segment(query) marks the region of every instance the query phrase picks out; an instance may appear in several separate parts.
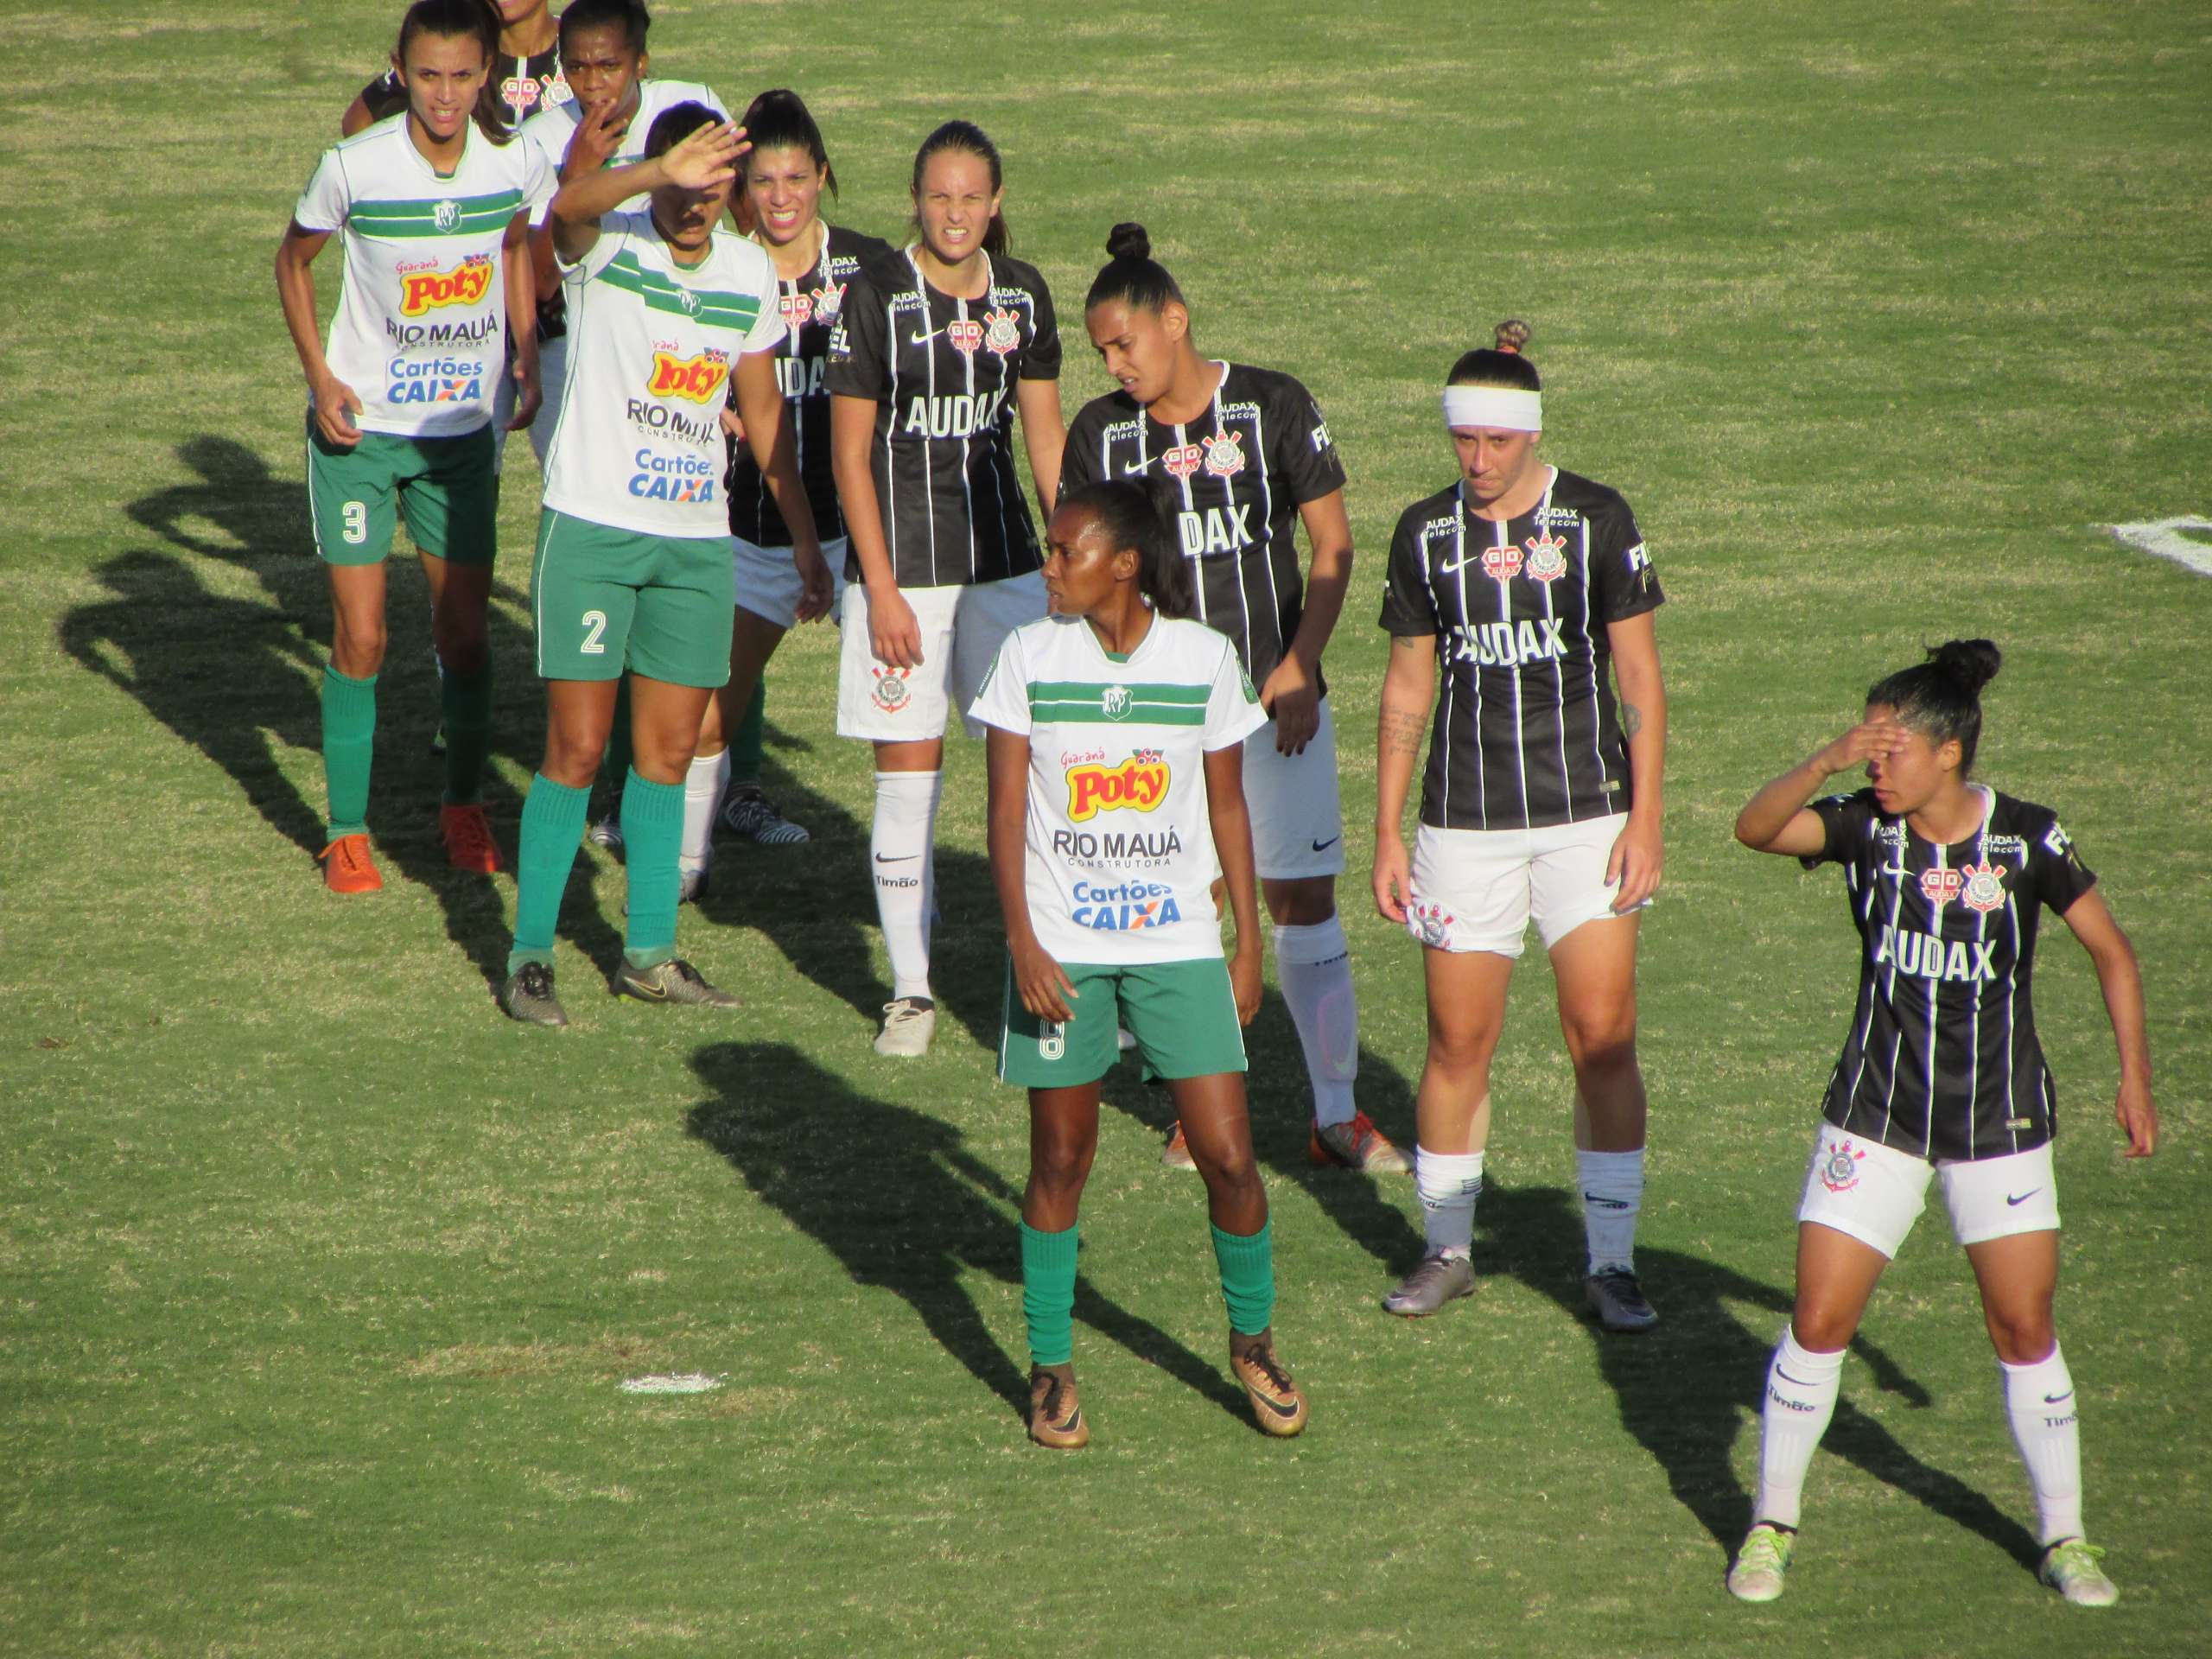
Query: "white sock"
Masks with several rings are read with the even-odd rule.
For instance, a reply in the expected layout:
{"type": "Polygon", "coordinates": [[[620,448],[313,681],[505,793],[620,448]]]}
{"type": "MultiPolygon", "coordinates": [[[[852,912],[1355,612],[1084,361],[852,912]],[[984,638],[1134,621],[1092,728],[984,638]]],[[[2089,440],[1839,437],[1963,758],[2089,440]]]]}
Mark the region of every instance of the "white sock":
{"type": "Polygon", "coordinates": [[[1752,1518],[1793,1528],[1799,1524],[1802,1487],[1810,1461],[1834,1414],[1846,1350],[1818,1354],[1800,1347],[1790,1327],[1786,1326],[1769,1368],[1764,1408],[1759,1483],[1752,1518]]]}
{"type": "Polygon", "coordinates": [[[726,747],[713,756],[695,756],[686,775],[683,820],[678,863],[681,871],[687,873],[706,869],[713,858],[711,841],[714,822],[731,775],[730,753],[726,747]]]}
{"type": "Polygon", "coordinates": [[[1644,1150],[1640,1147],[1630,1152],[1608,1153],[1577,1150],[1578,1185],[1582,1196],[1588,1252],[1588,1272],[1593,1274],[1609,1267],[1632,1268],[1634,1237],[1643,1188],[1644,1150]]]}
{"type": "Polygon", "coordinates": [[[2077,1404],[2073,1381],[2057,1345],[2049,1356],[2036,1363],[2017,1366],[2000,1362],[2001,1380],[2012,1430],[2038,1506],[2041,1541],[2047,1546],[2066,1538],[2085,1536],[2082,1518],[2082,1485],[2077,1404]]]}
{"type": "Polygon", "coordinates": [[[871,842],[871,864],[880,922],[893,978],[893,998],[931,997],[928,918],[931,906],[933,829],[941,791],[942,772],[877,772],[871,842]]]}
{"type": "Polygon", "coordinates": [[[1422,1209],[1427,1254],[1470,1256],[1475,1207],[1482,1188],[1484,1152],[1447,1154],[1417,1147],[1415,1162],[1416,1186],[1422,1209]]]}
{"type": "Polygon", "coordinates": [[[1358,1048],[1357,1008],[1347,944],[1339,918],[1333,914],[1321,923],[1306,925],[1278,925],[1274,933],[1279,984],[1300,1040],[1313,1094],[1315,1123],[1323,1127],[1351,1121],[1356,1113],[1352,1086],[1357,1074],[1358,1048]]]}

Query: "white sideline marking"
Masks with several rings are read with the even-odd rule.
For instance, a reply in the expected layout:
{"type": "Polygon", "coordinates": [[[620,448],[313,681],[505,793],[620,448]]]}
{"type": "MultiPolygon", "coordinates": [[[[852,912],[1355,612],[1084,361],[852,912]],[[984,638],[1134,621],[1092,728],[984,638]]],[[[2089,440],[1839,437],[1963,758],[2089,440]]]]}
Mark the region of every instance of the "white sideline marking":
{"type": "Polygon", "coordinates": [[[2120,540],[2138,550],[2181,564],[2200,575],[2212,576],[2212,543],[2190,537],[2185,531],[2212,532],[2212,519],[2186,516],[2147,522],[2106,526],[2120,540]]]}
{"type": "Polygon", "coordinates": [[[690,1373],[687,1374],[653,1374],[625,1378],[620,1385],[624,1393],[647,1395],[683,1395],[705,1393],[719,1388],[724,1380],[724,1376],[690,1373]]]}

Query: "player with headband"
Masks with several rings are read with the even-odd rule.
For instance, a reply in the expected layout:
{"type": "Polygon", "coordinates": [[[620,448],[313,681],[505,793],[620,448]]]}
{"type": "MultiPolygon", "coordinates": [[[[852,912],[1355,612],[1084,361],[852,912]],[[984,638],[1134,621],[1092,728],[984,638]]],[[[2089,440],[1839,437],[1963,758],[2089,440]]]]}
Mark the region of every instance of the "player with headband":
{"type": "Polygon", "coordinates": [[[1561,1027],[1575,1075],[1574,1140],[1588,1244],[1585,1296],[1606,1330],[1644,1331],[1657,1319],[1634,1272],[1632,1243],[1643,1189],[1646,1096],[1636,1052],[1637,918],[1659,882],[1666,708],[1653,613],[1663,599],[1634,513],[1614,489],[1541,461],[1541,380],[1524,353],[1528,325],[1510,321],[1497,329],[1497,349],[1466,353],[1449,374],[1442,411],[1460,476],[1402,515],[1392,545],[1381,624],[1392,636],[1380,712],[1374,893],[1378,910],[1423,944],[1429,1039],[1417,1101],[1416,1175],[1428,1254],[1383,1304],[1401,1316],[1428,1315],[1474,1287],[1469,1249],[1491,1119],[1490,1075],[1513,966],[1532,919],[1552,961],[1561,1027]],[[1410,858],[1402,838],[1402,810],[1433,710],[1418,834],[1410,858]]]}

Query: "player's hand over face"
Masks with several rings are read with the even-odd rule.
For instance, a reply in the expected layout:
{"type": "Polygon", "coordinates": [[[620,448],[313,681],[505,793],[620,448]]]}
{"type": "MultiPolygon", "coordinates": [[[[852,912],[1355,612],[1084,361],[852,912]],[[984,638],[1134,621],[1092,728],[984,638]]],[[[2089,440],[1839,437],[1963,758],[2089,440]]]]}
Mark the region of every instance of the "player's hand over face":
{"type": "Polygon", "coordinates": [[[1073,1019],[1071,1003],[1079,998],[1061,966],[1033,938],[1009,947],[1015,986],[1026,1009],[1039,1019],[1064,1024],[1073,1019]]]}
{"type": "Polygon", "coordinates": [[[315,423],[327,442],[338,448],[350,448],[358,443],[362,434],[352,416],[365,407],[360,398],[348,385],[331,376],[313,390],[313,406],[315,423]]]}
{"type": "Polygon", "coordinates": [[[537,361],[534,355],[525,359],[518,356],[511,371],[516,385],[515,413],[505,429],[510,431],[520,431],[530,428],[542,404],[542,388],[537,361]]]}
{"type": "Polygon", "coordinates": [[[1262,995],[1262,976],[1260,950],[1256,940],[1249,943],[1241,939],[1229,965],[1233,996],[1240,1024],[1249,1027],[1258,1010],[1262,995]]]}
{"type": "Polygon", "coordinates": [[[794,560],[803,588],[793,615],[796,622],[803,623],[819,620],[830,612],[833,596],[832,576],[817,543],[810,543],[794,548],[794,560]]]}
{"type": "Polygon", "coordinates": [[[563,161],[561,177],[563,183],[593,174],[607,165],[619,150],[630,125],[631,116],[620,112],[618,100],[610,100],[583,111],[563,161]]]}
{"type": "Polygon", "coordinates": [[[729,122],[700,128],[671,148],[661,158],[664,176],[669,183],[686,189],[701,190],[735,178],[735,161],[751,147],[742,140],[742,129],[729,122]]]}
{"type": "Polygon", "coordinates": [[[1372,892],[1378,912],[1385,920],[1402,925],[1406,919],[1407,907],[1412,898],[1408,854],[1402,838],[1394,835],[1378,835],[1372,871],[1372,892]]]}
{"type": "Polygon", "coordinates": [[[1276,743],[1279,752],[1286,755],[1300,754],[1319,728],[1319,688],[1295,656],[1286,656],[1270,674],[1260,690],[1260,702],[1276,724],[1276,743]]]}
{"type": "Polygon", "coordinates": [[[893,667],[912,669],[923,663],[919,627],[912,608],[894,586],[880,589],[870,588],[867,595],[872,652],[877,660],[893,667]]]}
{"type": "Polygon", "coordinates": [[[1646,822],[1632,814],[1613,844],[1607,861],[1606,885],[1618,888],[1611,908],[1615,914],[1627,915],[1647,900],[1660,885],[1663,853],[1660,826],[1656,820],[1646,822]]]}
{"type": "Polygon", "coordinates": [[[1862,722],[1819,751],[1815,760],[1830,774],[1848,771],[1878,757],[1886,759],[1902,751],[1908,739],[1907,729],[1886,712],[1862,722]]]}
{"type": "Polygon", "coordinates": [[[2120,1087],[2115,1107],[2115,1120],[2130,1141],[2125,1156],[2131,1159],[2152,1156],[2155,1150],[2158,1128],[2158,1116],[2148,1082],[2124,1077],[2120,1087]]]}

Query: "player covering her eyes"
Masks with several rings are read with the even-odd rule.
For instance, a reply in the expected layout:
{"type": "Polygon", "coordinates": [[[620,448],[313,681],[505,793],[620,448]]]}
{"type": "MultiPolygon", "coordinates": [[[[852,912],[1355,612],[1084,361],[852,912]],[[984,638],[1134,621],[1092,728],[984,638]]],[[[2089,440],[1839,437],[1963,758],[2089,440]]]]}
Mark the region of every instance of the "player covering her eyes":
{"type": "Polygon", "coordinates": [[[327,565],[334,614],[332,659],[320,694],[330,822],[321,858],[330,890],[352,893],[381,887],[365,831],[378,677],[385,650],[385,561],[403,506],[430,588],[446,743],[442,832],[454,867],[489,874],[500,864],[480,801],[492,705],[486,610],[496,550],[497,481],[493,410],[512,324],[518,423],[530,420],[539,399],[525,205],[547,175],[529,148],[512,143],[489,79],[498,23],[485,0],[420,0],[405,13],[394,55],[407,109],[327,150],[297,205],[275,259],[283,312],[309,385],[307,474],[316,549],[327,565]],[[332,233],[340,233],[345,280],[326,348],[318,336],[312,264],[332,233]]]}
{"type": "Polygon", "coordinates": [[[970,122],[947,121],[923,143],[912,165],[915,240],[850,277],[829,342],[833,470],[850,544],[843,596],[837,731],[874,743],[877,765],[870,857],[893,988],[875,1052],[909,1058],[926,1052],[936,1020],[928,969],[934,884],[933,836],[940,793],[944,733],[952,709],[967,706],[1008,631],[1045,612],[1036,531],[1015,473],[1012,428],[1018,410],[1039,503],[1056,499],[1065,434],[1058,385],[1061,351],[1051,296],[1039,272],[1009,254],[1001,156],[989,138],[970,122]]]}
{"type": "MultiPolygon", "coordinates": [[[[1192,563],[1198,619],[1230,637],[1270,717],[1249,746],[1244,769],[1262,895],[1273,920],[1279,981],[1304,1052],[1314,1101],[1309,1153],[1313,1163],[1404,1173],[1406,1160],[1355,1105],[1359,1032],[1347,944],[1337,911],[1335,888],[1344,859],[1333,722],[1320,663],[1349,584],[1352,543],[1344,501],[1344,473],[1321,411],[1304,386],[1288,375],[1199,355],[1189,308],[1175,279],[1154,259],[1143,226],[1122,223],[1108,238],[1109,257],[1086,296],[1085,327],[1120,390],[1088,404],[1071,426],[1062,474],[1063,487],[1129,476],[1158,479],[1171,489],[1179,551],[1192,563]],[[1301,573],[1294,537],[1302,520],[1310,548],[1310,571],[1301,573]]],[[[1179,1123],[1162,1154],[1170,1166],[1190,1166],[1179,1123]]]]}
{"type": "Polygon", "coordinates": [[[1033,1359],[1030,1436],[1046,1446],[1078,1447],[1089,1440],[1071,1365],[1079,1198],[1096,1148],[1101,1078],[1116,1060],[1117,1019],[1133,1033],[1153,1073],[1168,1081],[1207,1192],[1215,1253],[1230,1316],[1231,1365],[1264,1432],[1287,1437],[1305,1427],[1306,1402],[1273,1352],[1274,1284],[1267,1199],[1254,1160],[1243,1079],[1246,1061],[1241,1032],[1261,998],[1260,950],[1250,828],[1240,782],[1246,740],[1267,718],[1229,640],[1188,617],[1193,601],[1188,569],[1156,504],[1142,486],[1118,480],[1073,489],[1050,518],[1044,579],[1052,613],[1008,634],[969,712],[988,726],[989,850],[1006,926],[1009,955],[999,1075],[1030,1089],[1032,1160],[1021,1222],[1024,1303],[1033,1359]],[[1236,954],[1225,965],[1211,885],[1217,862],[1236,922],[1236,954]]]}
{"type": "Polygon", "coordinates": [[[1758,791],[1738,816],[1737,839],[1756,850],[1843,866],[1847,900],[1861,942],[1858,1001],[1841,1058],[1831,1077],[1799,1208],[1796,1304],[1768,1371],[1755,1519],[1728,1579],[1733,1594],[1757,1602],[1780,1596],[1794,1550],[1805,1474],[1835,1407],[1845,1354],[1883,1271],[1907,1236],[1935,1182],[1976,1277],[2010,1425],[2039,1510],[2043,1579],[2074,1605],[2109,1605],[2118,1593],[2083,1535],[2077,1394],[2053,1327],[2059,1218],[2055,1192],[2056,1093],[2036,1035],[2030,994],[2039,915],[2045,906],[2061,917],[2091,957],[2119,1049],[2116,1116],[2132,1159],[2152,1155],[2158,1135],[2140,978],[2133,952],[2053,811],[1969,781],[1981,725],[1980,692],[2001,663],[1990,641],[1953,641],[1869,689],[1863,721],[1758,791]],[[1815,800],[1831,776],[1864,764],[1870,787],[1815,800]]]}
{"type": "Polygon", "coordinates": [[[1393,1313],[1427,1316],[1474,1287],[1469,1247],[1491,1125],[1490,1068],[1503,1021],[1509,979],[1532,919],[1549,955],[1576,1088],[1573,1128],[1588,1248],[1585,1296],[1606,1330],[1641,1332],[1656,1322],[1633,1268],[1634,1232],[1643,1187],[1646,1096],[1635,1049],[1637,915],[1659,882],[1666,709],[1653,616],[1662,598],[1635,516],[1617,491],[1541,461],[1541,381],[1524,354],[1528,326],[1511,321],[1496,330],[1497,348],[1466,353],[1447,377],[1443,412],[1460,476],[1402,515],[1393,543],[1381,625],[1394,637],[1381,701],[1374,889],[1376,907],[1423,944],[1429,1038],[1419,1094],[1416,1169],[1428,1255],[1384,1301],[1393,1313]],[[1410,859],[1402,837],[1402,807],[1433,709],[1418,836],[1410,859]]]}

